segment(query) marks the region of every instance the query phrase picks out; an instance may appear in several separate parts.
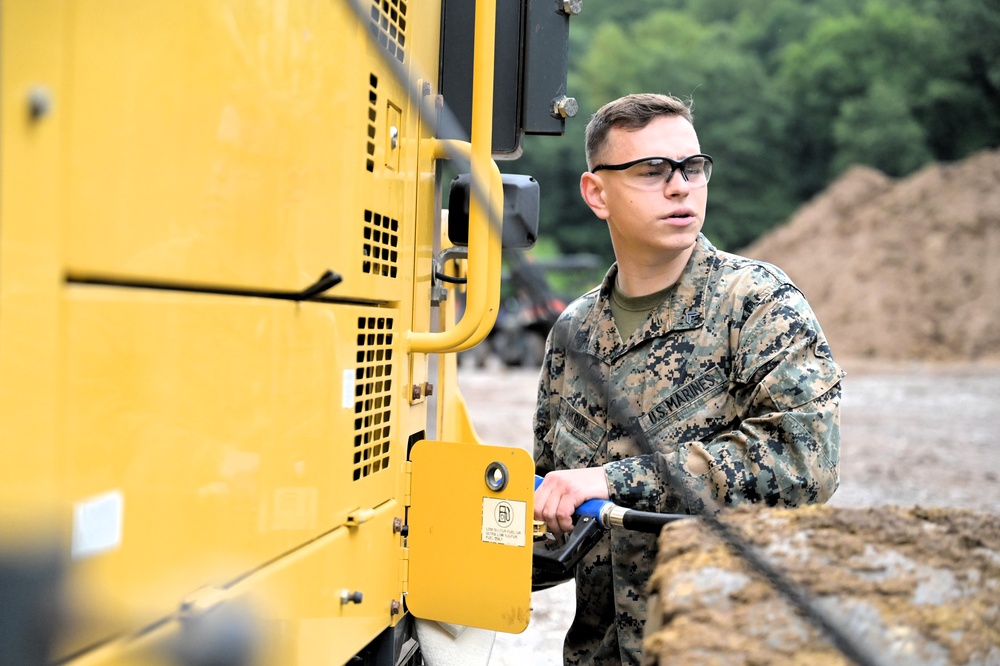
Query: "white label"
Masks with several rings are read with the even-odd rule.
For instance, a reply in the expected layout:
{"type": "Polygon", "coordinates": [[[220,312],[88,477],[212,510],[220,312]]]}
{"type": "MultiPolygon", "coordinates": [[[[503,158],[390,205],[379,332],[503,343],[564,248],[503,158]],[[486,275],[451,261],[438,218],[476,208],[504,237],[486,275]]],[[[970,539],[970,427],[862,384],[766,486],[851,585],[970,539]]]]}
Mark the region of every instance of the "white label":
{"type": "Polygon", "coordinates": [[[115,490],[75,503],[73,511],[72,557],[75,559],[90,556],[116,548],[120,545],[122,537],[123,513],[124,498],[120,491],[115,490]]]}
{"type": "Polygon", "coordinates": [[[342,380],[342,408],[352,408],[354,405],[354,370],[348,369],[343,371],[342,380]]]}
{"type": "Polygon", "coordinates": [[[487,543],[494,543],[503,545],[526,546],[526,502],[483,497],[482,524],[482,542],[487,543]]]}

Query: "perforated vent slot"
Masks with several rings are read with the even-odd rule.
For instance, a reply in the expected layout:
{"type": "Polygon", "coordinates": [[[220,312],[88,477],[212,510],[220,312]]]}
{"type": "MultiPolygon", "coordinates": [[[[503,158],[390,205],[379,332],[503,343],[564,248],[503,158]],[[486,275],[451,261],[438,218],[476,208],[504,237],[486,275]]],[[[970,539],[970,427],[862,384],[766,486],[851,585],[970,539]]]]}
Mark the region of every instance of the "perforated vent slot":
{"type": "Polygon", "coordinates": [[[399,225],[397,220],[366,210],[364,216],[363,234],[364,238],[363,251],[364,258],[362,266],[363,272],[393,278],[397,276],[398,261],[399,225]]]}
{"type": "Polygon", "coordinates": [[[358,317],[355,394],[355,428],[353,462],[353,479],[357,481],[387,468],[390,460],[390,453],[392,382],[392,318],[378,317],[358,317]]]}
{"type": "Polygon", "coordinates": [[[399,61],[403,63],[404,57],[406,22],[406,0],[373,0],[372,4],[370,25],[372,31],[378,38],[380,45],[399,61]]]}
{"type": "Polygon", "coordinates": [[[378,93],[377,95],[378,78],[372,73],[370,79],[368,121],[367,134],[368,132],[366,169],[370,172],[374,172],[374,164],[376,129],[378,93]]]}

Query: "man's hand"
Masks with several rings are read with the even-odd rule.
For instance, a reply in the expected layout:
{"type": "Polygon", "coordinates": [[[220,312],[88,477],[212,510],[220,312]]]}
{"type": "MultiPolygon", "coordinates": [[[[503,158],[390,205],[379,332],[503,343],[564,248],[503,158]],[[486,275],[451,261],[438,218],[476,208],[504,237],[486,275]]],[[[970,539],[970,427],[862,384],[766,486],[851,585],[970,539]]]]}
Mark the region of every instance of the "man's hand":
{"type": "Polygon", "coordinates": [[[609,500],[607,481],[603,467],[593,467],[549,472],[534,493],[534,518],[545,522],[550,532],[558,538],[564,533],[572,530],[573,526],[572,516],[577,507],[591,499],[609,500]]]}

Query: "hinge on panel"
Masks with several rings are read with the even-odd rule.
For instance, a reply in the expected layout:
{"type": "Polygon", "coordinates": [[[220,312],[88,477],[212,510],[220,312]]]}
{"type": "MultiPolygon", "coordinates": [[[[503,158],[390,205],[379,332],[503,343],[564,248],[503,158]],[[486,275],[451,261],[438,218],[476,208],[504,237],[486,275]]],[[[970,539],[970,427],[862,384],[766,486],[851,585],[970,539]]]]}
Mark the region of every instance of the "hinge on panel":
{"type": "Polygon", "coordinates": [[[409,560],[409,551],[408,547],[404,546],[402,548],[402,556],[400,560],[400,588],[404,597],[408,592],[409,560]]]}
{"type": "Polygon", "coordinates": [[[393,520],[393,532],[400,536],[400,544],[401,552],[399,561],[400,567],[399,573],[400,589],[404,598],[408,591],[409,555],[409,550],[407,546],[408,526],[404,524],[402,518],[396,517],[393,520]]]}
{"type": "MultiPolygon", "coordinates": [[[[408,529],[408,525],[403,524],[403,520],[401,518],[397,524],[394,520],[394,530],[398,530],[402,536],[400,566],[400,584],[404,599],[408,592],[409,568],[409,549],[407,545],[408,529]]],[[[413,469],[411,460],[404,461],[404,477],[403,500],[404,506],[408,509],[411,505],[412,481],[412,473],[413,469]]]]}
{"type": "Polygon", "coordinates": [[[404,464],[404,495],[403,500],[406,507],[411,506],[412,476],[412,462],[408,460],[404,464]]]}

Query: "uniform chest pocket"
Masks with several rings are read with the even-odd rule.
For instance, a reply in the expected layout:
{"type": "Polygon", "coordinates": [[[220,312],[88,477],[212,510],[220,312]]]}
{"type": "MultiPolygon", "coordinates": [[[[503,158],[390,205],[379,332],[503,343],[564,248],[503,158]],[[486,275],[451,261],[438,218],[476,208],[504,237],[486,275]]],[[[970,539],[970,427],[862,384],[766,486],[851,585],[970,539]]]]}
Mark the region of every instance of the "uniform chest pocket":
{"type": "Polygon", "coordinates": [[[556,469],[572,469],[590,466],[604,438],[605,429],[577,410],[563,399],[553,436],[553,450],[556,469]]]}

